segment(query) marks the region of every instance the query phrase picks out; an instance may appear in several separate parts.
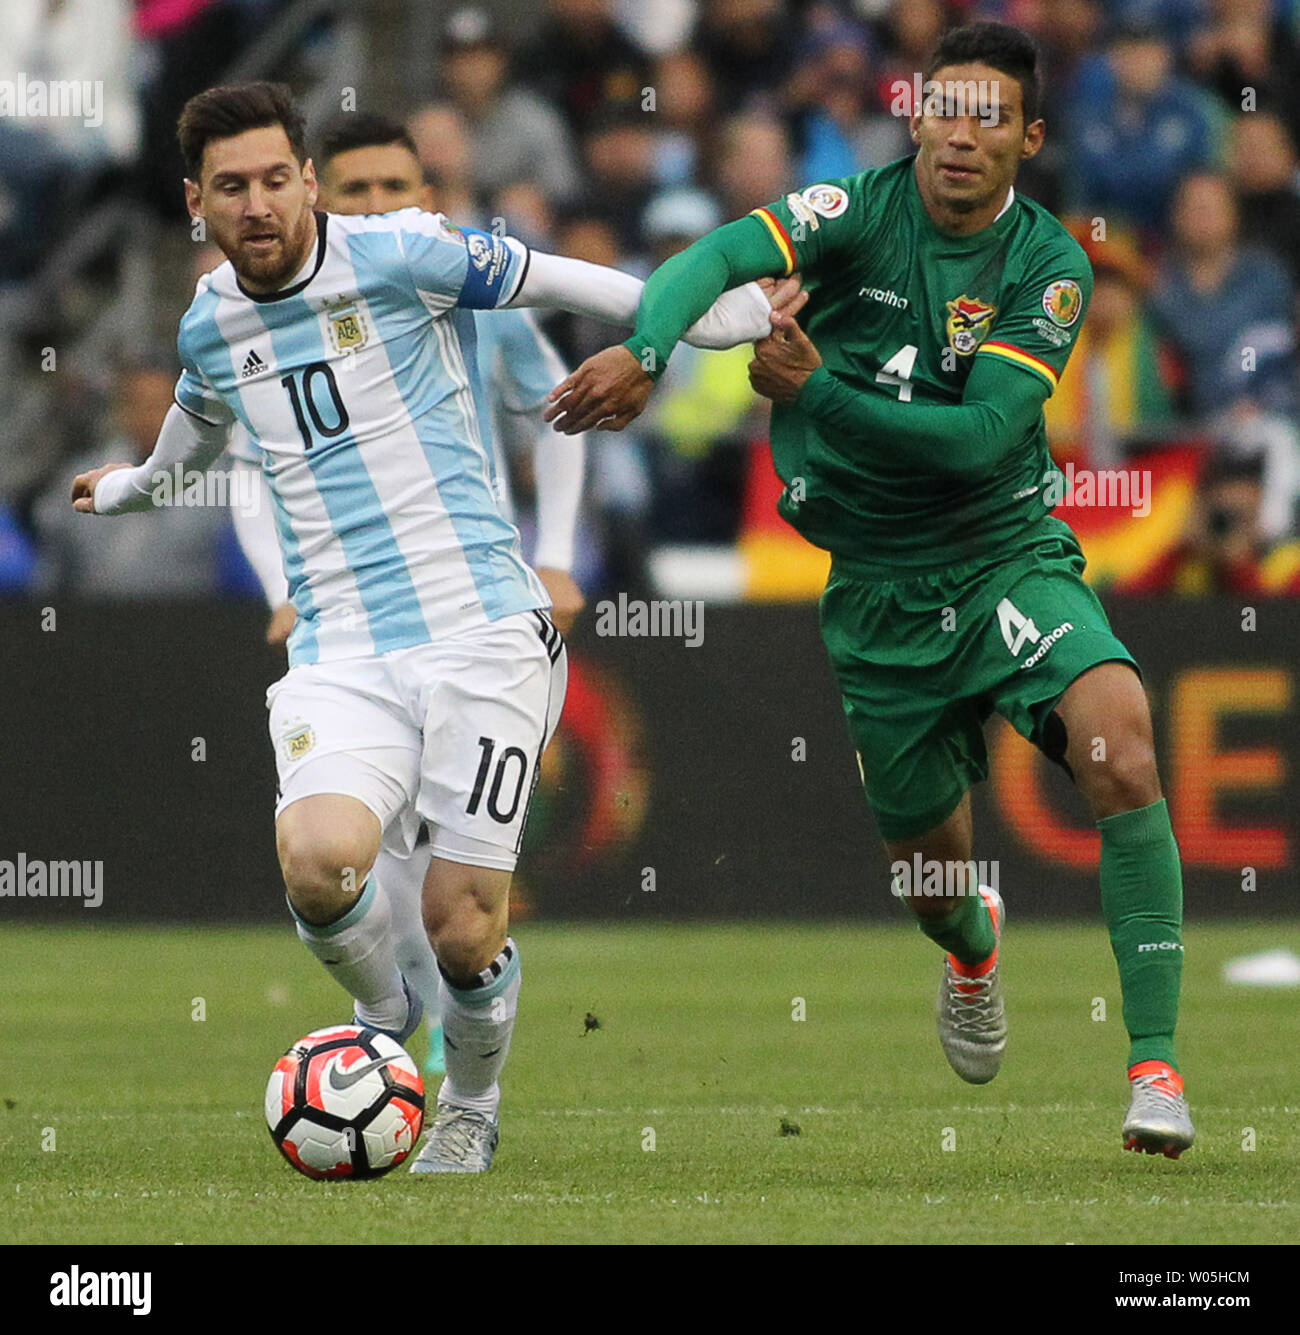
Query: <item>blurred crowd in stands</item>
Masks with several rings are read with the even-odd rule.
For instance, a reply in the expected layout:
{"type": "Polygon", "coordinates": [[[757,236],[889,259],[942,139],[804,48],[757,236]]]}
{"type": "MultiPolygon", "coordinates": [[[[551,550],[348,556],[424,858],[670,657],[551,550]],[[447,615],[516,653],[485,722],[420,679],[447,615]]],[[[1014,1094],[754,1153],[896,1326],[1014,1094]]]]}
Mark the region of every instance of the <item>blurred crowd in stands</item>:
{"type": "MultiPolygon", "coordinates": [[[[912,151],[896,88],[912,81],[945,28],[980,16],[1015,23],[1034,33],[1046,55],[1046,148],[1023,168],[1017,188],[1061,215],[1090,256],[1097,279],[1091,310],[1047,419],[1055,456],[1082,469],[1146,468],[1156,477],[1156,509],[1103,534],[1135,555],[1102,568],[1112,585],[1150,592],[1300,592],[1297,290],[1300,274],[1300,0],[534,0],[528,4],[437,8],[426,85],[376,104],[358,87],[358,108],[402,117],[414,138],[438,208],[455,220],[503,226],[531,245],[643,274],[709,229],[801,186],[883,165],[912,151]]],[[[185,98],[214,82],[293,0],[6,0],[0,31],[0,77],[100,78],[106,101],[98,129],[0,115],[0,293],[28,282],[87,195],[124,188],[176,229],[185,227],[173,123],[185,98]]],[[[736,547],[768,482],[764,407],[747,386],[748,348],[704,355],[681,347],[643,418],[628,431],[589,441],[588,514],[578,575],[591,591],[645,584],[648,554],[666,545],[736,547]]],[[[89,590],[115,596],[246,588],[222,521],[170,516],[185,531],[121,536],[110,551],[106,523],[94,526],[95,551],[64,499],[72,464],[144,457],[169,399],[167,358],[134,356],[117,369],[97,438],[71,459],[53,459],[42,490],[0,498],[0,581],[20,590],[89,590]],[[160,564],[158,543],[177,554],[160,564]]],[[[587,320],[558,316],[546,328],[570,365],[625,335],[587,320]]],[[[191,294],[175,292],[177,318],[191,294]]]]}

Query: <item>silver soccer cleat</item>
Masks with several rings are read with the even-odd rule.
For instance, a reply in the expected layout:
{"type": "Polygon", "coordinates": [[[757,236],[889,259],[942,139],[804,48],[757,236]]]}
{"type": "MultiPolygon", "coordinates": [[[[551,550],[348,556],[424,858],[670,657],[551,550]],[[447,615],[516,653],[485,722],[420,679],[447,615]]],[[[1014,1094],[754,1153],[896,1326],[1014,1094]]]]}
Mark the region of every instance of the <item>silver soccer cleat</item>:
{"type": "Polygon", "coordinates": [[[1148,1154],[1162,1154],[1174,1160],[1193,1144],[1195,1133],[1180,1078],[1164,1069],[1137,1076],[1131,1081],[1132,1101],[1122,1132],[1125,1149],[1148,1154]]]}
{"type": "MultiPolygon", "coordinates": [[[[1007,1027],[997,965],[979,979],[964,978],[953,970],[949,957],[945,955],[943,971],[937,1006],[938,1030],[943,1051],[950,1065],[963,1080],[975,1084],[988,1083],[998,1074],[1005,1049],[1007,1027]]],[[[994,918],[995,935],[1000,945],[1004,919],[1002,899],[996,890],[981,887],[980,891],[994,918]]]]}
{"type": "Polygon", "coordinates": [[[437,1173],[479,1173],[489,1170],[498,1142],[498,1125],[480,1113],[446,1103],[439,1103],[424,1145],[410,1169],[414,1174],[437,1173]]]}

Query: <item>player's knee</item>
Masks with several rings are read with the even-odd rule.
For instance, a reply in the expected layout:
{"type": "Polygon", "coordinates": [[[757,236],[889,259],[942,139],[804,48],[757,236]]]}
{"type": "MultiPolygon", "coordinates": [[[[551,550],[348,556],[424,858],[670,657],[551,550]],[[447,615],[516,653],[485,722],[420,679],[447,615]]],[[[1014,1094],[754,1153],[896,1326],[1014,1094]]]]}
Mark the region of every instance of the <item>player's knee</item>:
{"type": "Polygon", "coordinates": [[[281,869],[290,901],[298,915],[312,922],[324,922],[344,911],[355,899],[370,868],[363,863],[361,852],[345,838],[299,828],[281,832],[277,840],[281,869]]]}
{"type": "Polygon", "coordinates": [[[1136,729],[1115,741],[1104,751],[1104,757],[1091,766],[1090,782],[1086,789],[1098,818],[1149,805],[1159,800],[1161,794],[1154,748],[1149,736],[1136,729]]]}
{"type": "Polygon", "coordinates": [[[489,966],[504,947],[507,929],[506,914],[470,900],[459,904],[450,911],[437,915],[426,914],[425,922],[431,945],[444,972],[454,980],[473,977],[489,966]]]}

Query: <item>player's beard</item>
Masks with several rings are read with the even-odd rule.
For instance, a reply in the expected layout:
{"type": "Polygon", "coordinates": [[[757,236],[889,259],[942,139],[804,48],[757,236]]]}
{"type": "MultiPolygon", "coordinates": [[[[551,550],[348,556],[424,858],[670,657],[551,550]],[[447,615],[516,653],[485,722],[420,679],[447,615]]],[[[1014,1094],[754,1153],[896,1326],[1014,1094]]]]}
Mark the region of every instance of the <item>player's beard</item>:
{"type": "Polygon", "coordinates": [[[239,277],[260,287],[272,289],[284,286],[305,261],[306,242],[310,229],[311,211],[304,210],[290,238],[286,239],[284,229],[273,229],[279,231],[280,244],[270,247],[263,254],[251,250],[245,245],[246,237],[239,240],[231,261],[239,277]]]}

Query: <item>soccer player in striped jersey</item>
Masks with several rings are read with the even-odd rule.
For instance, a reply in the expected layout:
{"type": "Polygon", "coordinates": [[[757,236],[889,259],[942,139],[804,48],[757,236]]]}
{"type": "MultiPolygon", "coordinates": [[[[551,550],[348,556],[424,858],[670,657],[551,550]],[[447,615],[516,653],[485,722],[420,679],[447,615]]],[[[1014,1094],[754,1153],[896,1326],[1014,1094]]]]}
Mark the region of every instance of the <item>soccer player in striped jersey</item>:
{"type": "MultiPolygon", "coordinates": [[[[479,426],[487,411],[475,366],[474,309],[554,305],[617,323],[631,320],[641,284],[615,271],[552,256],[419,210],[355,217],[321,214],[301,116],[282,86],[252,84],[208,90],[188,102],[179,121],[187,204],[229,260],[201,280],[178,336],[183,372],[152,457],[137,468],[111,464],[74,480],[73,506],[85,514],[150,509],[156,474],[214,463],[238,421],[256,445],[270,490],[296,621],[288,643],[290,670],[267,694],[278,772],[277,851],[299,937],[354,999],[357,1020],[406,1041],[422,1019],[422,1004],[397,967],[388,903],[370,873],[390,827],[410,846],[419,820],[429,826],[433,857],[423,890],[423,918],[440,968],[447,1074],[415,1172],[479,1172],[489,1168],[498,1141],[499,1079],[513,1029],[520,979],[519,951],[508,935],[508,892],[538,765],[563,703],[567,662],[562,638],[545,612],[550,602],[493,494],[491,454],[479,426]]],[[[753,287],[719,301],[694,335],[713,347],[750,341],[780,317],[761,289],[753,287]]],[[[792,283],[773,292],[778,309],[794,294],[792,283]]]]}
{"type": "MultiPolygon", "coordinates": [[[[1136,665],[1081,576],[1085,561],[1069,527],[1049,513],[1062,494],[1046,442],[1042,406],[1064,369],[1093,287],[1088,259],[1056,218],[1012,189],[1018,166],[1043,144],[1039,56],[1026,34],[1000,23],[976,23],[947,33],[932,56],[910,126],[918,154],[841,181],[817,183],[717,230],[659,268],[648,280],[633,338],[590,359],[555,391],[560,428],[623,427],[641,410],[682,329],[723,290],[758,276],[802,270],[810,289],[806,335],[793,320],[759,344],[750,383],[773,401],[772,452],[785,488],[778,509],[791,526],[832,554],[831,576],[821,602],[821,631],[836,672],[868,799],[896,869],[923,865],[973,868],[969,787],[988,774],[982,725],[994,709],[1075,779],[1101,830],[1101,904],[1119,971],[1128,1039],[1129,1111],[1121,1131],[1125,1148],[1177,1157],[1194,1141],[1174,1048],[1183,950],[1181,863],[1155,764],[1150,713],[1136,665]]],[[[1003,907],[996,890],[967,881],[934,898],[925,886],[895,884],[945,957],[937,1012],[942,1049],[959,1076],[975,1084],[993,1079],[1002,1061],[1007,1027],[998,976],[1003,907]]]]}
{"type": "MultiPolygon", "coordinates": [[[[479,424],[491,436],[498,502],[507,518],[513,518],[505,435],[530,433],[537,503],[536,555],[531,563],[551,599],[550,617],[563,635],[567,635],[584,600],[571,575],[584,466],[584,438],[553,433],[541,417],[551,387],[567,373],[562,361],[528,309],[475,312],[478,373],[491,407],[491,423],[479,424]]],[[[315,162],[320,173],[320,205],[328,212],[350,215],[378,214],[414,207],[433,213],[435,202],[409,134],[400,123],[369,113],[342,114],[323,130],[315,162]]],[[[388,898],[394,919],[398,962],[404,977],[421,996],[430,1025],[430,1046],[425,1071],[444,1070],[444,1043],[438,1024],[438,972],[421,917],[420,894],[432,854],[426,831],[422,825],[413,851],[384,846],[377,857],[373,876],[388,898]]],[[[267,639],[273,646],[285,643],[296,617],[283,572],[269,493],[252,444],[242,431],[235,431],[229,451],[262,494],[261,505],[233,510],[234,524],[242,549],[259,577],[272,610],[267,639]]]]}

